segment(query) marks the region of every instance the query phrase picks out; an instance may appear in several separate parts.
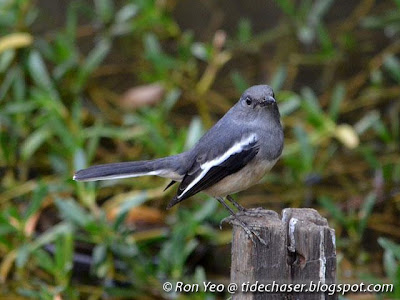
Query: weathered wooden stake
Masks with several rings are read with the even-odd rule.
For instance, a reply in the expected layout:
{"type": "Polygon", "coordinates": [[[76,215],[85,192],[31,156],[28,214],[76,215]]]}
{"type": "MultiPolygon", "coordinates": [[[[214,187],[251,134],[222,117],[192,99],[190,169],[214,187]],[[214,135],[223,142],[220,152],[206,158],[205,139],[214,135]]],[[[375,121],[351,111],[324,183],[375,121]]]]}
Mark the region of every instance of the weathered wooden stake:
{"type": "Polygon", "coordinates": [[[293,291],[288,293],[283,291],[290,283],[293,289],[295,283],[304,284],[307,289],[329,284],[335,283],[336,277],[335,231],[329,227],[326,219],[320,216],[315,209],[289,209],[282,210],[282,220],[275,211],[255,209],[254,216],[244,216],[240,218],[250,227],[257,228],[262,238],[266,241],[267,245],[263,245],[258,240],[255,245],[246,235],[243,229],[233,220],[232,264],[231,269],[231,282],[238,284],[238,291],[233,295],[232,300],[268,299],[337,299],[337,295],[329,295],[328,291],[324,293],[309,292],[301,293],[293,291]],[[275,285],[275,293],[267,292],[275,285]],[[254,292],[257,287],[258,291],[254,292]]]}

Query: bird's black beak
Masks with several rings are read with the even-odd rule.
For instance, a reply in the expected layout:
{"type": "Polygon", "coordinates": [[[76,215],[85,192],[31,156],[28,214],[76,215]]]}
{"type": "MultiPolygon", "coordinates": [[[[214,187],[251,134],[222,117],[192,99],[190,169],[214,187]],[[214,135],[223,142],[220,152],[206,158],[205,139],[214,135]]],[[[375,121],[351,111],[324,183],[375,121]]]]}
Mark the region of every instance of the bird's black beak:
{"type": "Polygon", "coordinates": [[[270,96],[267,96],[259,102],[259,105],[262,107],[269,105],[268,106],[276,103],[276,101],[274,97],[270,96]]]}

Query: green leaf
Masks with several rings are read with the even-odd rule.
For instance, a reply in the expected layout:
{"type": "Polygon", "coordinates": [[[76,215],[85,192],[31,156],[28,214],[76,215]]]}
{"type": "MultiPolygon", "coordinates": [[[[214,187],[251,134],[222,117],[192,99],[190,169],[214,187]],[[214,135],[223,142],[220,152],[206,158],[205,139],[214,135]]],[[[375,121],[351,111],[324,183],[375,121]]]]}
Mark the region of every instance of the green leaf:
{"type": "Polygon", "coordinates": [[[239,93],[243,93],[247,88],[249,85],[247,81],[239,71],[236,70],[232,72],[231,71],[230,76],[232,81],[236,89],[239,93]]]}
{"type": "Polygon", "coordinates": [[[46,127],[41,127],[35,131],[30,135],[27,138],[23,143],[21,147],[21,151],[22,157],[25,161],[32,157],[32,156],[36,151],[47,139],[51,137],[53,133],[51,132],[50,128],[46,127]]]}
{"type": "Polygon", "coordinates": [[[19,229],[17,229],[18,225],[18,224],[11,225],[9,222],[9,218],[2,215],[0,215],[0,237],[5,236],[10,233],[17,232],[18,232],[19,229]],[[14,227],[15,226],[17,227],[14,227]]]}
{"type": "Polygon", "coordinates": [[[191,149],[198,141],[204,133],[204,127],[202,121],[200,117],[194,117],[191,122],[188,129],[186,136],[187,136],[185,144],[185,149],[191,149]]]}
{"type": "Polygon", "coordinates": [[[146,192],[141,192],[139,193],[134,195],[130,197],[127,197],[121,205],[118,214],[122,214],[129,211],[133,208],[138,206],[144,203],[148,198],[148,193],[146,192]]]}
{"type": "Polygon", "coordinates": [[[275,92],[279,91],[282,87],[284,83],[287,76],[287,67],[283,65],[280,65],[274,74],[272,79],[270,83],[270,85],[273,89],[275,92]]]}
{"type": "Polygon", "coordinates": [[[74,163],[73,165],[75,170],[79,170],[84,168],[87,167],[87,162],[86,153],[80,148],[78,148],[74,153],[74,163]]]}
{"type": "Polygon", "coordinates": [[[100,41],[88,55],[80,68],[76,81],[76,92],[79,92],[86,84],[89,77],[96,68],[100,65],[111,50],[111,43],[109,39],[104,39],[100,41]]]}
{"type": "Polygon", "coordinates": [[[368,219],[372,212],[374,205],[376,201],[376,196],[374,193],[370,193],[366,198],[364,201],[359,213],[360,218],[358,231],[361,237],[366,227],[368,220],[368,219]]]}
{"type": "Polygon", "coordinates": [[[197,266],[195,270],[193,278],[195,282],[201,284],[206,281],[207,281],[207,276],[204,267],[200,266],[197,266]]]}
{"type": "Polygon", "coordinates": [[[376,121],[372,126],[374,130],[382,140],[386,143],[392,142],[391,141],[392,139],[389,131],[384,124],[381,119],[380,119],[376,121]]]}
{"type": "Polygon", "coordinates": [[[54,273],[56,270],[53,260],[53,259],[45,250],[38,248],[33,254],[35,257],[40,267],[42,268],[50,274],[54,274],[54,273]]]}
{"type": "Polygon", "coordinates": [[[310,87],[306,87],[301,90],[301,94],[307,105],[306,107],[307,107],[309,111],[315,114],[319,114],[323,113],[322,109],[321,109],[319,101],[312,89],[308,88],[310,87]]]}
{"type": "Polygon", "coordinates": [[[109,271],[110,268],[112,268],[111,264],[109,259],[107,259],[107,255],[108,249],[106,245],[102,244],[98,244],[93,250],[92,259],[92,269],[98,277],[102,278],[106,276],[109,271]]]}
{"type": "Polygon", "coordinates": [[[14,99],[16,103],[12,103],[15,104],[23,104],[29,107],[32,103],[25,101],[26,99],[27,87],[26,89],[25,75],[19,67],[16,67],[16,78],[14,79],[12,89],[13,87],[13,93],[14,99]]]}
{"type": "Polygon", "coordinates": [[[394,80],[398,83],[400,83],[400,63],[399,59],[392,55],[385,56],[383,64],[385,68],[389,73],[394,80]]]}
{"type": "Polygon", "coordinates": [[[5,114],[20,114],[29,113],[33,111],[33,110],[37,108],[37,104],[32,102],[27,102],[29,103],[24,102],[22,103],[10,103],[6,106],[4,108],[2,112],[5,114]]]}
{"type": "Polygon", "coordinates": [[[1,54],[0,57],[0,73],[2,73],[9,69],[9,67],[11,64],[15,56],[15,50],[13,49],[9,49],[1,54]]]}
{"type": "Polygon", "coordinates": [[[112,228],[116,231],[118,231],[121,227],[126,219],[126,218],[128,215],[129,211],[124,211],[126,212],[118,213],[118,214],[115,219],[114,224],[113,222],[112,228]]]}
{"type": "Polygon", "coordinates": [[[39,87],[49,92],[52,98],[58,99],[60,97],[56,91],[52,81],[50,77],[44,62],[41,56],[38,51],[33,50],[30,54],[28,58],[28,67],[30,75],[35,84],[39,87]]]}
{"type": "Polygon", "coordinates": [[[102,244],[99,244],[94,247],[92,257],[92,261],[94,266],[98,266],[102,264],[106,260],[107,256],[107,249],[106,245],[102,244]]]}
{"type": "Polygon", "coordinates": [[[64,199],[56,198],[55,203],[59,211],[63,218],[67,220],[84,228],[94,221],[93,220],[90,214],[88,213],[82,208],[74,201],[71,199],[64,199]]]}
{"type": "Polygon", "coordinates": [[[130,241],[124,240],[126,241],[120,242],[113,242],[110,246],[111,249],[113,253],[120,257],[127,258],[132,258],[138,254],[138,250],[135,243],[130,241]]]}
{"type": "Polygon", "coordinates": [[[206,218],[210,216],[217,210],[218,206],[218,201],[214,201],[216,200],[212,198],[213,199],[209,199],[201,205],[201,208],[195,212],[194,217],[194,219],[200,223],[204,221],[206,218]]]}
{"type": "Polygon", "coordinates": [[[155,34],[147,34],[144,39],[144,43],[146,52],[147,54],[152,56],[154,55],[158,55],[162,53],[162,50],[159,42],[155,34]]]}
{"type": "Polygon", "coordinates": [[[281,91],[277,97],[279,99],[277,99],[279,103],[279,109],[281,116],[287,116],[289,115],[298,109],[301,105],[301,97],[296,94],[291,92],[285,91],[281,91]]]}
{"type": "Polygon", "coordinates": [[[139,299],[144,297],[144,295],[136,288],[122,287],[118,287],[112,286],[114,287],[108,286],[106,286],[102,289],[104,289],[104,293],[108,295],[112,298],[119,299],[139,299]]]}
{"type": "Polygon", "coordinates": [[[4,79],[1,84],[0,89],[0,101],[4,99],[12,86],[12,85],[14,81],[17,77],[17,69],[15,68],[11,68],[6,74],[6,75],[4,79]]]}
{"type": "Polygon", "coordinates": [[[75,151],[77,148],[79,144],[79,138],[81,138],[73,134],[74,133],[68,128],[66,123],[61,119],[54,116],[51,116],[48,126],[51,128],[61,141],[63,148],[66,154],[72,155],[75,151]]]}
{"type": "Polygon", "coordinates": [[[112,20],[114,13],[114,8],[113,1],[109,0],[94,0],[94,1],[96,12],[100,17],[103,22],[104,23],[108,23],[112,20]]]}
{"type": "Polygon", "coordinates": [[[311,24],[316,25],[320,23],[323,16],[327,13],[334,2],[334,0],[316,0],[313,4],[311,9],[309,11],[308,18],[308,22],[311,24]]]}
{"type": "Polygon", "coordinates": [[[78,4],[71,4],[73,5],[69,5],[66,13],[65,30],[66,35],[70,41],[72,41],[76,40],[76,36],[78,20],[77,12],[78,4]]]}
{"type": "Polygon", "coordinates": [[[314,150],[310,142],[307,134],[301,126],[296,126],[294,129],[294,133],[298,142],[299,142],[300,146],[300,151],[301,153],[304,170],[302,171],[306,172],[310,172],[312,169],[314,157],[314,150]]]}
{"type": "Polygon", "coordinates": [[[361,135],[374,125],[380,118],[380,115],[378,111],[376,110],[374,110],[369,112],[361,119],[354,125],[354,128],[359,135],[361,135]]]}
{"type": "Polygon", "coordinates": [[[171,237],[164,243],[160,252],[160,271],[171,274],[171,279],[181,278],[185,268],[185,262],[190,253],[194,250],[198,243],[193,237],[199,224],[188,211],[178,211],[178,222],[184,222],[184,226],[178,224],[172,228],[171,237]]]}
{"type": "Polygon", "coordinates": [[[371,169],[378,169],[382,166],[381,165],[373,150],[368,146],[364,146],[359,148],[360,152],[368,163],[371,169]]]}
{"type": "Polygon", "coordinates": [[[168,55],[163,52],[160,44],[156,35],[151,33],[145,35],[144,39],[145,53],[145,58],[152,63],[157,75],[154,79],[157,80],[164,80],[168,75],[167,71],[174,68],[178,67],[179,62],[172,57],[168,55]]]}
{"type": "Polygon", "coordinates": [[[333,218],[339,222],[340,224],[346,228],[348,224],[347,219],[345,215],[335,203],[329,197],[325,196],[322,196],[318,198],[319,203],[331,214],[333,218]]]}
{"type": "Polygon", "coordinates": [[[396,259],[400,260],[400,245],[395,243],[389,239],[380,237],[379,239],[378,237],[378,242],[382,248],[383,247],[386,251],[391,251],[396,258],[396,259]]]}
{"type": "Polygon", "coordinates": [[[69,274],[72,269],[73,265],[74,241],[72,232],[65,232],[57,238],[55,245],[54,261],[57,272],[57,277],[56,277],[59,281],[58,283],[63,285],[67,284],[69,278],[69,274]]]}
{"type": "Polygon", "coordinates": [[[164,98],[165,98],[163,102],[161,103],[163,112],[165,114],[169,113],[175,105],[179,99],[182,93],[182,91],[181,90],[177,88],[173,88],[166,94],[164,98]]]}
{"type": "Polygon", "coordinates": [[[33,194],[32,199],[26,211],[25,210],[24,218],[25,222],[27,220],[34,214],[39,210],[48,192],[47,186],[41,183],[37,189],[36,188],[33,194]]]}
{"type": "Polygon", "coordinates": [[[321,108],[318,99],[314,93],[310,88],[306,87],[301,90],[301,94],[304,101],[302,101],[302,106],[304,110],[308,113],[308,120],[315,125],[320,126],[324,124],[324,113],[321,108]]]}
{"type": "Polygon", "coordinates": [[[339,114],[340,106],[343,101],[346,94],[346,90],[344,84],[340,83],[335,86],[333,92],[329,108],[329,113],[330,117],[334,120],[337,120],[338,114],[339,114]]]}
{"type": "MultiPolygon", "coordinates": [[[[191,51],[192,55],[198,59],[205,61],[208,61],[209,57],[209,53],[204,43],[196,42],[194,43],[193,43],[191,47],[191,51]]],[[[159,51],[159,46],[154,43],[154,41],[150,40],[149,41],[148,48],[151,52],[153,55],[159,51]]]]}
{"type": "Polygon", "coordinates": [[[16,266],[19,268],[23,267],[25,265],[29,258],[29,256],[31,253],[32,252],[30,244],[26,244],[24,245],[18,249],[16,260],[16,266]]]}
{"type": "Polygon", "coordinates": [[[288,15],[293,16],[296,14],[296,8],[294,2],[295,1],[289,0],[276,0],[276,2],[280,7],[284,13],[288,15]]]}
{"type": "Polygon", "coordinates": [[[395,279],[399,268],[399,263],[396,259],[392,251],[388,250],[385,250],[383,254],[383,264],[385,272],[390,279],[393,280],[395,279]]]}
{"type": "Polygon", "coordinates": [[[18,249],[17,255],[16,262],[17,267],[23,267],[27,261],[31,253],[37,249],[43,246],[52,242],[61,234],[69,232],[73,230],[69,224],[65,223],[59,223],[37,237],[34,241],[29,244],[26,244],[18,249]]]}
{"type": "Polygon", "coordinates": [[[35,87],[32,87],[30,93],[31,91],[31,98],[36,104],[38,106],[44,111],[48,113],[49,119],[54,118],[59,121],[60,121],[68,116],[68,109],[58,97],[54,97],[51,92],[35,87]]]}
{"type": "Polygon", "coordinates": [[[318,35],[319,39],[320,42],[325,55],[329,55],[330,58],[334,53],[335,49],[333,44],[330,38],[329,32],[323,24],[319,24],[317,28],[318,35]]]}
{"type": "Polygon", "coordinates": [[[241,18],[238,25],[238,30],[237,37],[238,41],[243,44],[246,43],[247,43],[251,40],[252,36],[252,26],[250,20],[246,18],[241,18]]]}
{"type": "Polygon", "coordinates": [[[126,4],[116,13],[116,17],[115,18],[118,24],[119,23],[123,23],[128,21],[134,17],[137,13],[138,12],[138,8],[136,4],[130,3],[132,4],[126,4]]]}

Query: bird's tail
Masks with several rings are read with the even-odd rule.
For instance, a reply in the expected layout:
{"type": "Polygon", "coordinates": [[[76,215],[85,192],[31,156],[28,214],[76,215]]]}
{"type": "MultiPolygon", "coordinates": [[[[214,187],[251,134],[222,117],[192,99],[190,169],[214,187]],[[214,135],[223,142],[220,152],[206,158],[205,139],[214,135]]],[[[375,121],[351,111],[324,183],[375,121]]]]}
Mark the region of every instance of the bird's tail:
{"type": "Polygon", "coordinates": [[[123,178],[136,177],[150,175],[154,175],[179,181],[183,178],[182,165],[182,154],[179,155],[171,156],[154,160],[126,162],[106,164],[94,166],[77,171],[73,177],[74,180],[81,181],[92,181],[123,178]]]}

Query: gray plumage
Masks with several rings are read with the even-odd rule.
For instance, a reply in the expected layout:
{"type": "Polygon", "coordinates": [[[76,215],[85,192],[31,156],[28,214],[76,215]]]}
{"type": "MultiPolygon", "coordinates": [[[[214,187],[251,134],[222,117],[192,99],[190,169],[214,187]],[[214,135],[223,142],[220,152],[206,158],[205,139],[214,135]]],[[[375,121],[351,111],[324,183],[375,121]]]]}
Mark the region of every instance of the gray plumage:
{"type": "Polygon", "coordinates": [[[174,182],[180,182],[176,196],[169,203],[168,208],[202,191],[214,197],[224,197],[228,195],[245,189],[257,183],[267,171],[271,169],[280,156],[283,148],[283,132],[280,120],[280,116],[272,89],[266,85],[256,85],[246,90],[236,104],[201,138],[191,150],[173,156],[147,161],[117,163],[94,166],[77,172],[73,179],[80,181],[90,181],[151,175],[155,175],[171,179],[174,182]]]}

